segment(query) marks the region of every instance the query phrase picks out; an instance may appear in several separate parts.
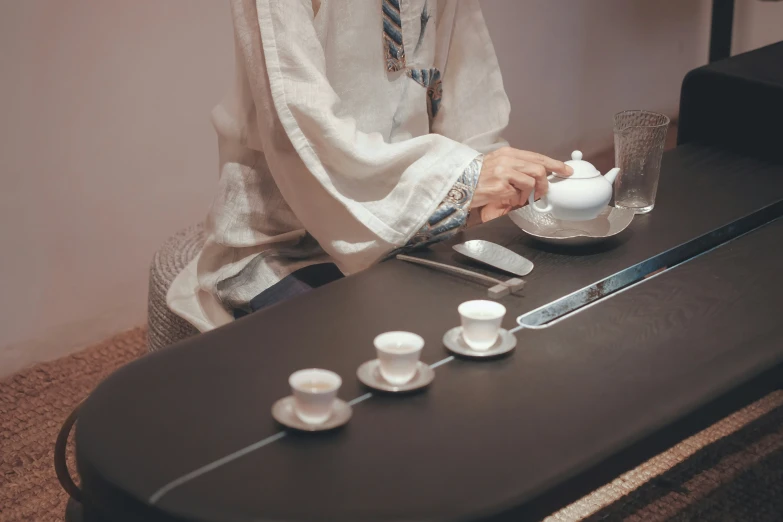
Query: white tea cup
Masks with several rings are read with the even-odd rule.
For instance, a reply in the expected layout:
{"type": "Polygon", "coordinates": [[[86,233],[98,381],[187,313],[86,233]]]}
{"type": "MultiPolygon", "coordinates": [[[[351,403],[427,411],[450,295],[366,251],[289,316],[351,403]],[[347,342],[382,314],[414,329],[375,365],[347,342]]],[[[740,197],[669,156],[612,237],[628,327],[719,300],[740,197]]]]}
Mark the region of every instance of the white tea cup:
{"type": "Polygon", "coordinates": [[[342,383],[340,376],[330,370],[316,369],[304,369],[295,372],[289,377],[289,381],[294,399],[294,412],[305,423],[314,425],[321,424],[327,421],[332,413],[337,393],[342,383]]]}
{"type": "Polygon", "coordinates": [[[378,335],[374,340],[379,366],[379,370],[382,378],[392,385],[404,385],[413,379],[416,373],[421,352],[425,343],[423,338],[414,333],[399,331],[393,331],[378,335]]]}
{"type": "Polygon", "coordinates": [[[475,300],[462,303],[458,308],[461,319],[463,341],[472,349],[476,351],[488,351],[497,341],[501,324],[506,312],[506,308],[498,302],[483,300],[475,300]]]}

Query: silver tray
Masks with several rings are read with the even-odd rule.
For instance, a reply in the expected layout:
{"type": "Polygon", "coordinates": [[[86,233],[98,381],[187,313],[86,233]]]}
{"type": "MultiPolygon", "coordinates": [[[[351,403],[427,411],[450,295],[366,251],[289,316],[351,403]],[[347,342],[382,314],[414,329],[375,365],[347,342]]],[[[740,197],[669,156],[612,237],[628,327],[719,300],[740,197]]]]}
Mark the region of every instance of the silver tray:
{"type": "Polygon", "coordinates": [[[509,213],[510,219],[526,233],[543,242],[556,245],[580,246],[594,244],[615,236],[627,228],[632,221],[635,214],[633,210],[615,208],[608,206],[593,220],[585,221],[569,221],[556,219],[550,214],[538,213],[527,206],[509,213]]]}

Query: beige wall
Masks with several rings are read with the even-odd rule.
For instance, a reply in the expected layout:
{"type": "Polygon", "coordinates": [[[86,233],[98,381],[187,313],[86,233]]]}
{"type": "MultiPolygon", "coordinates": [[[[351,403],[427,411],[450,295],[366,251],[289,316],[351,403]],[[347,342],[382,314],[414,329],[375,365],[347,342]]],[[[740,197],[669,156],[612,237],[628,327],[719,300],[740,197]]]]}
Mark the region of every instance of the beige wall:
{"type": "Polygon", "coordinates": [[[735,20],[735,37],[733,41],[733,53],[739,53],[783,40],[783,1],[768,2],[756,0],[738,0],[736,5],[735,20]]]}
{"type": "MultiPolygon", "coordinates": [[[[154,251],[170,233],[204,216],[216,179],[216,150],[208,113],[226,89],[232,70],[231,25],[225,0],[0,0],[0,177],[0,246],[0,376],[36,361],[56,357],[122,329],[140,324],[145,320],[148,264],[154,251]]],[[[484,9],[495,42],[514,109],[508,137],[515,145],[563,157],[574,147],[596,152],[610,143],[610,115],[618,110],[636,106],[676,113],[680,79],[685,73],[705,60],[708,35],[709,0],[484,0],[484,9]]],[[[783,38],[783,4],[761,4],[747,0],[738,10],[738,50],[783,38]]]]}
{"type": "Polygon", "coordinates": [[[214,134],[208,118],[210,109],[221,98],[233,69],[231,25],[225,0],[0,0],[0,102],[3,108],[0,123],[0,230],[2,235],[0,265],[0,375],[33,361],[53,357],[145,321],[148,264],[155,249],[169,233],[204,216],[218,172],[214,134]]]}
{"type": "Polygon", "coordinates": [[[489,0],[484,2],[485,14],[491,29],[512,103],[512,122],[509,135],[513,145],[560,157],[569,157],[572,150],[577,147],[587,154],[607,148],[612,140],[611,129],[612,115],[620,110],[642,108],[676,114],[681,80],[686,73],[706,61],[709,33],[710,0],[599,0],[582,1],[564,0],[489,0]]]}

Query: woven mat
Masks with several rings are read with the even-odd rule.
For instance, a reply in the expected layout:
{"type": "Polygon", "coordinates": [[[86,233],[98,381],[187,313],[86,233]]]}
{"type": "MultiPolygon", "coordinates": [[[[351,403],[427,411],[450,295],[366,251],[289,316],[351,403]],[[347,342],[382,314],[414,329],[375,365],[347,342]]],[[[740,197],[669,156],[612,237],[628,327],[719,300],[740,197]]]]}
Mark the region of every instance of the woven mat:
{"type": "Polygon", "coordinates": [[[545,522],[588,521],[783,521],[783,391],[777,391],[735,413],[651,459],[580,500],[547,518],[545,522]]]}
{"type": "MultiPolygon", "coordinates": [[[[37,522],[62,521],[67,497],[57,481],[53,466],[54,441],[62,423],[76,405],[87,396],[100,381],[120,366],[147,353],[145,330],[136,329],[121,334],[100,344],[56,361],[41,364],[18,373],[0,382],[0,522],[33,521],[37,522]]],[[[71,455],[70,468],[75,469],[71,455]]]]}
{"type": "MultiPolygon", "coordinates": [[[[546,522],[627,520],[632,521],[783,521],[783,392],[775,392],[650,460],[582,499],[547,518],[546,522]]],[[[0,522],[35,521],[62,521],[66,497],[58,483],[53,470],[53,445],[60,425],[74,407],[106,376],[120,366],[146,353],[145,330],[137,329],[119,335],[94,347],[56,361],[35,366],[0,382],[0,522]]]]}

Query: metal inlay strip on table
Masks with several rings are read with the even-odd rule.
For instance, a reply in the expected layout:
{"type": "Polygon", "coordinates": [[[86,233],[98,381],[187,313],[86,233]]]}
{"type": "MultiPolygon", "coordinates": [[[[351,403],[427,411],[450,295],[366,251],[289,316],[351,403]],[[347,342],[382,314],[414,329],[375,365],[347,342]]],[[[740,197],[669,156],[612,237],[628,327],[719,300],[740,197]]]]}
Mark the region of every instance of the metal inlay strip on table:
{"type": "MultiPolygon", "coordinates": [[[[287,431],[283,430],[223,457],[198,468],[175,479],[166,484],[154,492],[149,499],[150,504],[155,504],[166,494],[180,486],[205,474],[275,442],[286,436],[287,431]]],[[[373,397],[373,393],[367,393],[349,401],[348,406],[354,406],[373,397]]],[[[430,365],[433,370],[448,363],[452,362],[456,357],[450,356],[430,365]]]]}
{"type": "Polygon", "coordinates": [[[626,288],[640,282],[658,272],[671,268],[744,235],[783,216],[783,201],[779,201],[757,211],[634,265],[563,297],[518,317],[519,329],[525,328],[536,329],[550,324],[554,321],[626,288]]]}

